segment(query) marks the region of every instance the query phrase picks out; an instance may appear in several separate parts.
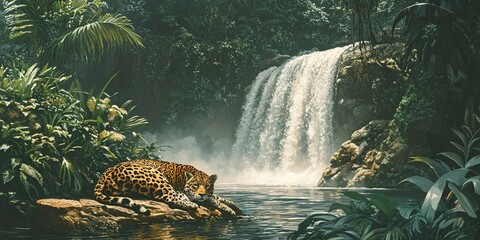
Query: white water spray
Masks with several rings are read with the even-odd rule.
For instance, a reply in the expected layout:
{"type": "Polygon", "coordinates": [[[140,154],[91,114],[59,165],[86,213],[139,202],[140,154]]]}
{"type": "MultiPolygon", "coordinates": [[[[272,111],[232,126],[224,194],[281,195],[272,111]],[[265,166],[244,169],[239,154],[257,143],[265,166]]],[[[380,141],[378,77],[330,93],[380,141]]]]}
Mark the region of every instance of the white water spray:
{"type": "Polygon", "coordinates": [[[238,163],[246,163],[240,181],[248,183],[283,184],[315,184],[332,153],[332,117],[334,81],[341,54],[351,46],[341,47],[320,52],[316,52],[294,58],[279,67],[273,67],[260,73],[255,80],[250,91],[247,96],[239,126],[237,130],[236,141],[233,147],[232,160],[238,163]]]}

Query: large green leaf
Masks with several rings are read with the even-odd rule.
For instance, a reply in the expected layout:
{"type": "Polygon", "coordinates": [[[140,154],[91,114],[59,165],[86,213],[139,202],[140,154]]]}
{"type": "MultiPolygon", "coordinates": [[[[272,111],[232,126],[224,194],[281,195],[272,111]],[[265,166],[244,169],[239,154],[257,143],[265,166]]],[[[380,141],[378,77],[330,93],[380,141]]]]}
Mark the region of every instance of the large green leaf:
{"type": "Polygon", "coordinates": [[[473,157],[466,163],[465,168],[470,168],[476,166],[480,164],[480,155],[477,155],[473,157]]]}
{"type": "Polygon", "coordinates": [[[2,2],[4,6],[3,7],[4,9],[3,14],[5,19],[6,27],[9,33],[9,37],[12,39],[20,37],[24,35],[32,33],[33,21],[29,17],[24,11],[27,6],[26,4],[22,4],[20,1],[12,0],[10,1],[6,0],[2,2]]]}
{"type": "Polygon", "coordinates": [[[392,219],[396,214],[399,211],[396,209],[397,205],[392,199],[383,194],[379,193],[376,193],[370,197],[370,202],[380,211],[385,214],[388,218],[388,219],[392,219]]]}
{"type": "Polygon", "coordinates": [[[477,195],[480,195],[480,176],[475,176],[466,180],[462,187],[464,187],[468,184],[471,183],[473,185],[474,191],[477,195]]]}
{"type": "Polygon", "coordinates": [[[413,176],[406,178],[398,183],[401,184],[407,182],[409,182],[415,185],[419,188],[424,192],[428,192],[434,183],[430,180],[424,177],[418,176],[413,176]]]}
{"type": "Polygon", "coordinates": [[[410,161],[408,162],[413,163],[417,163],[415,162],[427,164],[436,174],[439,177],[451,170],[448,166],[444,165],[441,161],[435,159],[431,159],[426,157],[412,157],[410,161]]]}
{"type": "Polygon", "coordinates": [[[470,171],[467,169],[456,169],[445,174],[438,179],[432,186],[428,192],[422,205],[421,210],[421,214],[426,218],[428,222],[432,222],[434,219],[438,209],[441,199],[446,187],[447,181],[459,185],[463,184],[466,180],[465,175],[470,171]]]}
{"type": "Polygon", "coordinates": [[[459,189],[457,185],[451,182],[448,182],[448,186],[452,191],[459,201],[462,208],[466,211],[469,216],[473,218],[477,218],[476,212],[479,208],[478,204],[474,201],[466,194],[463,193],[461,189],[459,189]]]}
{"type": "Polygon", "coordinates": [[[330,212],[336,210],[341,210],[346,214],[352,213],[353,211],[353,209],[349,206],[344,204],[338,203],[334,203],[330,206],[329,211],[330,212]]]}
{"type": "Polygon", "coordinates": [[[354,200],[365,202],[368,202],[368,198],[361,194],[357,192],[352,191],[348,191],[344,193],[344,195],[354,200]]]}
{"type": "Polygon", "coordinates": [[[320,213],[318,214],[314,214],[306,218],[303,222],[299,224],[298,229],[298,231],[304,232],[306,229],[314,223],[320,221],[329,221],[333,220],[337,218],[335,215],[324,213],[320,213]]]}
{"type": "Polygon", "coordinates": [[[400,215],[401,216],[406,219],[411,219],[414,214],[419,212],[420,210],[419,208],[410,206],[411,205],[400,204],[402,205],[397,206],[398,211],[400,215]]]}
{"type": "Polygon", "coordinates": [[[464,155],[466,155],[467,151],[466,147],[459,144],[455,142],[451,141],[450,142],[451,144],[464,155]]]}
{"type": "Polygon", "coordinates": [[[31,177],[37,181],[42,187],[43,185],[43,178],[41,174],[34,168],[32,166],[22,163],[20,169],[20,171],[31,177]]]}
{"type": "Polygon", "coordinates": [[[455,153],[451,152],[443,152],[438,154],[446,157],[446,158],[450,160],[458,166],[458,168],[460,168],[464,167],[465,163],[461,156],[455,153]]]}
{"type": "Polygon", "coordinates": [[[455,134],[456,135],[457,135],[462,142],[462,143],[465,147],[467,144],[467,138],[464,133],[463,133],[460,131],[454,129],[452,130],[455,134]]]}

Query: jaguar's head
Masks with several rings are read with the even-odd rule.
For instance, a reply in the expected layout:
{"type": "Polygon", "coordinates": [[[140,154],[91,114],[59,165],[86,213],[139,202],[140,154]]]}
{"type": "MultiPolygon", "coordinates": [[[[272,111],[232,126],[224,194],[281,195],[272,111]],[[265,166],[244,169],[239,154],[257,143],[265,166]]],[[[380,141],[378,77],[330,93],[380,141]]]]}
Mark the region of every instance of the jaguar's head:
{"type": "Polygon", "coordinates": [[[209,176],[203,173],[195,174],[195,175],[190,172],[186,171],[185,174],[187,181],[184,188],[185,193],[191,201],[202,202],[212,195],[214,190],[214,184],[217,179],[217,175],[213,174],[214,175],[209,176]]]}

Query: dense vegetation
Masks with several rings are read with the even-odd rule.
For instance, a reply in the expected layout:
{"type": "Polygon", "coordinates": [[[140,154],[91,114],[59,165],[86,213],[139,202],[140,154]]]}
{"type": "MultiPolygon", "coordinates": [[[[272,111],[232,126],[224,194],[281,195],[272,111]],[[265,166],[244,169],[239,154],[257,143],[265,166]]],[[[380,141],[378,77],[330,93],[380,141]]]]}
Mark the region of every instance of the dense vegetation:
{"type": "MultiPolygon", "coordinates": [[[[303,221],[295,232],[290,235],[289,239],[430,239],[475,239],[479,232],[480,222],[479,217],[480,211],[480,142],[480,128],[474,129],[464,125],[461,130],[453,130],[457,139],[451,142],[457,151],[439,153],[437,158],[416,157],[411,160],[411,164],[427,164],[433,171],[435,176],[431,179],[421,176],[410,176],[399,183],[412,183],[427,194],[421,207],[406,205],[400,205],[385,195],[377,193],[368,198],[356,192],[348,192],[344,194],[351,199],[349,204],[333,203],[329,211],[341,210],[344,215],[338,216],[328,213],[314,214],[303,221]]],[[[480,118],[475,116],[476,124],[480,123],[480,118]]]]}
{"type": "Polygon", "coordinates": [[[147,123],[146,119],[133,115],[131,101],[127,101],[121,106],[114,104],[114,96],[103,91],[86,93],[79,86],[80,79],[75,74],[75,66],[80,61],[93,61],[114,48],[127,45],[142,46],[140,38],[134,31],[128,19],[121,15],[114,15],[102,12],[106,5],[100,1],[18,1],[2,1],[2,19],[0,25],[2,33],[0,57],[1,61],[0,72],[0,169],[2,177],[0,183],[0,215],[12,217],[10,224],[20,220],[25,224],[25,215],[31,212],[35,199],[54,196],[67,197],[90,196],[93,185],[102,171],[108,167],[122,161],[143,156],[152,156],[157,147],[149,145],[135,129],[147,123]],[[48,67],[49,63],[56,67],[48,67]]]}
{"type": "Polygon", "coordinates": [[[121,4],[112,2],[112,6],[130,18],[144,39],[145,49],[129,53],[117,59],[118,64],[113,71],[120,70],[117,89],[131,88],[128,98],[134,98],[138,100],[145,115],[155,122],[163,126],[199,129],[219,115],[227,115],[233,118],[224,120],[234,126],[239,117],[239,110],[245,93],[244,89],[251,83],[257,73],[272,64],[264,60],[287,55],[295,55],[300,52],[315,49],[326,49],[336,45],[344,45],[350,42],[348,38],[350,26],[345,13],[336,7],[336,1],[325,0],[321,5],[315,5],[314,1],[289,1],[285,0],[249,1],[226,1],[222,0],[204,1],[186,1],[166,0],[160,4],[154,0],[124,1],[121,4]],[[190,118],[197,119],[198,126],[193,126],[190,118]],[[221,114],[225,111],[233,114],[221,114]]]}

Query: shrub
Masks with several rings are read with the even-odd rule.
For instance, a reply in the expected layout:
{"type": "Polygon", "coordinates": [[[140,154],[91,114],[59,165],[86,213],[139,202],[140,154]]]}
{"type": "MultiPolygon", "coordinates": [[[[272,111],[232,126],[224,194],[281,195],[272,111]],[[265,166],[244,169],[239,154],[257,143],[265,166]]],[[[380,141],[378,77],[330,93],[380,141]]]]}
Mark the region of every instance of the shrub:
{"type": "Polygon", "coordinates": [[[83,93],[73,86],[68,91],[64,88],[70,77],[61,73],[54,68],[46,67],[42,69],[34,65],[25,71],[0,68],[0,171],[2,175],[0,182],[0,200],[2,207],[0,211],[9,211],[15,207],[21,212],[26,212],[36,199],[49,196],[69,197],[90,196],[94,184],[102,171],[113,164],[133,158],[152,157],[157,148],[154,144],[148,144],[142,136],[133,130],[138,127],[147,123],[146,119],[131,115],[130,100],[120,106],[113,104],[110,97],[103,92],[97,96],[83,93]]]}

